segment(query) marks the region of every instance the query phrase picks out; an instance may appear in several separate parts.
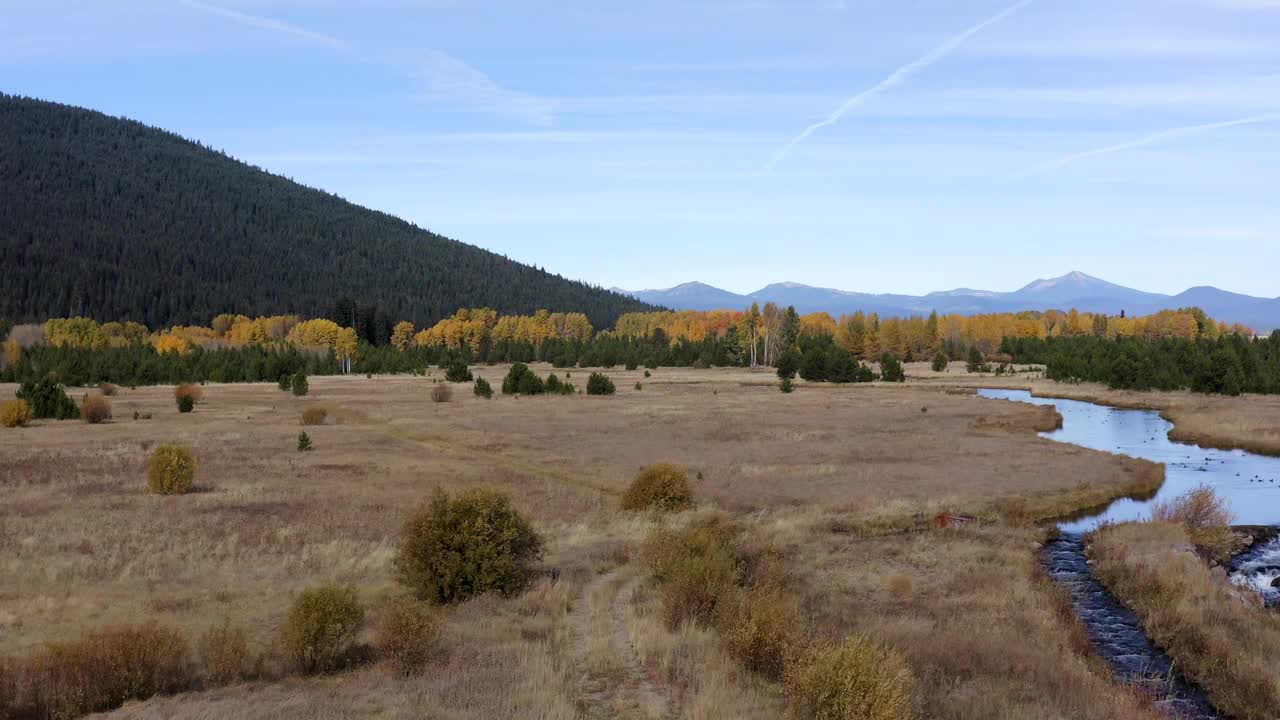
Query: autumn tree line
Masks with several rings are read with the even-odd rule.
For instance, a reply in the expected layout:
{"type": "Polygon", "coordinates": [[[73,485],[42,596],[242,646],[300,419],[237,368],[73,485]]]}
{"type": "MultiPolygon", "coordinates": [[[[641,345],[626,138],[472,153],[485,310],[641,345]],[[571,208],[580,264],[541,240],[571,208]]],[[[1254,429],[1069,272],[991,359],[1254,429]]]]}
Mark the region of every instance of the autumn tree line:
{"type": "Polygon", "coordinates": [[[622,314],[612,329],[597,331],[584,313],[539,311],[528,315],[502,315],[489,308],[462,309],[430,326],[418,327],[408,320],[392,323],[385,312],[340,298],[324,317],[218,315],[207,326],[179,325],[152,331],[138,322],[99,322],[83,317],[51,319],[42,325],[20,325],[9,331],[0,358],[0,380],[19,381],[55,374],[65,383],[79,385],[108,382],[134,385],[191,381],[238,382],[276,381],[282,374],[405,373],[453,363],[548,362],[558,367],[775,366],[811,381],[858,382],[875,377],[865,363],[961,360],[999,355],[1023,363],[1045,362],[1053,377],[1123,383],[1128,387],[1190,387],[1263,392],[1272,385],[1255,377],[1252,367],[1267,367],[1269,355],[1249,340],[1250,330],[1217,322],[1195,308],[1131,317],[1060,311],[879,318],[876,314],[859,312],[836,319],[825,312],[802,315],[771,303],[741,311],[665,311],[622,314]],[[1192,367],[1187,346],[1233,354],[1240,381],[1192,382],[1205,374],[1192,367]],[[1135,353],[1141,353],[1139,380],[1115,379],[1135,353]]]}

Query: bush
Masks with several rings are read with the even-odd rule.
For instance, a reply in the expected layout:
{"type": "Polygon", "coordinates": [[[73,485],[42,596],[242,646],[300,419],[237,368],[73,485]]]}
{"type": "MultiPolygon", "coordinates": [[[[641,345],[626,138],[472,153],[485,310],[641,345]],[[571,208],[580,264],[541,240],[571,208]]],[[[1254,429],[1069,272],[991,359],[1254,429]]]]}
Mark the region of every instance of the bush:
{"type": "Polygon", "coordinates": [[[1234,517],[1224,501],[1209,487],[1202,485],[1174,499],[1155,503],[1152,509],[1152,520],[1181,525],[1185,528],[1193,543],[1220,560],[1227,560],[1240,549],[1241,540],[1230,527],[1234,521],[1234,517]]]}
{"type": "Polygon", "coordinates": [[[663,614],[668,627],[674,629],[684,622],[707,624],[713,619],[720,600],[735,590],[741,571],[736,546],[737,528],[720,515],[702,519],[679,531],[658,527],[651,531],[644,548],[644,556],[658,582],[663,602],[663,614]]]}
{"type": "Polygon", "coordinates": [[[549,394],[572,395],[577,393],[574,385],[566,381],[562,381],[557,377],[555,373],[549,375],[544,384],[544,391],[549,394]]]}
{"type": "Polygon", "coordinates": [[[646,369],[644,372],[644,377],[646,378],[650,378],[651,376],[650,370],[646,369]]]}
{"type": "Polygon", "coordinates": [[[969,350],[966,365],[966,371],[970,373],[980,373],[989,371],[989,367],[986,363],[983,355],[977,346],[972,346],[969,350]]]}
{"type": "Polygon", "coordinates": [[[112,383],[106,382],[108,383],[100,383],[99,388],[100,392],[105,396],[110,397],[117,395],[118,391],[118,386],[112,383]]]}
{"type": "Polygon", "coordinates": [[[473,376],[466,362],[459,358],[454,358],[448,365],[446,369],[445,379],[449,382],[459,383],[462,382],[469,382],[473,380],[473,376]]]}
{"type": "Polygon", "coordinates": [[[377,648],[380,659],[387,663],[392,672],[401,676],[417,675],[439,653],[441,642],[440,623],[430,608],[415,600],[401,597],[391,601],[381,610],[377,627],[377,648]]]}
{"type": "Polygon", "coordinates": [[[192,412],[194,408],[194,399],[187,394],[177,398],[177,407],[179,412],[184,414],[192,412]]]}
{"type": "Polygon", "coordinates": [[[354,642],[364,620],[364,612],[354,587],[333,584],[318,587],[301,593],[295,600],[290,610],[281,638],[281,645],[287,657],[300,671],[310,674],[328,672],[338,669],[349,661],[354,642]]]}
{"type": "Polygon", "coordinates": [[[882,355],[881,362],[881,380],[887,382],[905,382],[905,374],[902,365],[896,356],[887,352],[882,355]]]}
{"type": "Polygon", "coordinates": [[[502,390],[503,394],[528,395],[540,394],[544,392],[544,386],[542,380],[523,363],[518,362],[513,364],[503,381],[502,390]]]}
{"type": "Polygon", "coordinates": [[[293,375],[288,373],[283,373],[278,380],[278,386],[279,390],[286,392],[290,391],[292,387],[293,375]]]}
{"type": "Polygon", "coordinates": [[[157,447],[153,453],[149,464],[148,475],[148,484],[153,493],[164,495],[182,494],[188,492],[193,485],[196,463],[189,447],[169,444],[157,447]]]}
{"type": "Polygon", "coordinates": [[[794,389],[794,382],[789,378],[784,378],[779,381],[779,391],[786,394],[792,393],[794,389]]]}
{"type": "Polygon", "coordinates": [[[587,395],[611,395],[615,393],[616,389],[614,384],[608,377],[601,373],[597,372],[592,372],[588,379],[587,386],[587,395]]]}
{"type": "Polygon", "coordinates": [[[493,390],[489,382],[483,378],[476,378],[473,389],[475,396],[490,399],[493,397],[493,390]]]}
{"type": "Polygon", "coordinates": [[[755,588],[731,591],[718,603],[716,622],[729,652],[747,668],[777,681],[782,679],[786,658],[797,643],[797,633],[803,626],[797,602],[781,587],[774,584],[755,588]]]}
{"type": "Polygon", "coordinates": [[[934,357],[932,361],[931,368],[934,372],[943,372],[947,370],[949,362],[948,356],[940,350],[934,357]]]}
{"type": "Polygon", "coordinates": [[[64,387],[50,375],[39,381],[29,381],[22,384],[17,393],[17,398],[27,401],[32,417],[40,419],[79,419],[79,410],[75,403],[66,393],[64,387]]]}
{"type": "Polygon", "coordinates": [[[641,510],[652,509],[660,511],[676,511],[686,509],[692,506],[692,491],[685,468],[669,463],[659,463],[641,469],[639,473],[622,496],[621,506],[623,510],[641,510]]]}
{"type": "Polygon", "coordinates": [[[293,395],[301,397],[307,395],[309,391],[309,383],[306,375],[303,371],[299,371],[292,376],[290,385],[293,395]]]}
{"type": "Polygon", "coordinates": [[[301,415],[301,424],[305,426],[311,426],[324,425],[327,419],[327,409],[323,407],[311,407],[304,410],[301,415]]]}
{"type": "Polygon", "coordinates": [[[80,414],[83,421],[90,424],[97,424],[105,422],[111,419],[112,415],[111,403],[109,399],[99,393],[84,396],[81,403],[80,414]]]}
{"type": "Polygon", "coordinates": [[[312,442],[309,436],[306,432],[300,432],[297,438],[297,450],[303,452],[313,450],[312,442]]]}
{"type": "Polygon", "coordinates": [[[141,700],[160,694],[176,693],[194,688],[197,684],[187,643],[177,631],[157,624],[118,627],[84,633],[77,641],[48,644],[24,661],[11,663],[9,671],[14,677],[6,706],[0,706],[0,712],[9,711],[4,717],[71,718],[115,708],[130,700],[141,700]]]}
{"type": "Polygon", "coordinates": [[[496,491],[481,489],[468,490],[453,498],[438,488],[429,502],[413,513],[402,529],[395,564],[398,578],[418,599],[436,604],[454,603],[489,590],[511,595],[523,587],[528,578],[531,563],[540,557],[542,542],[530,525],[511,505],[507,495],[496,491]]]}
{"type": "Polygon", "coordinates": [[[906,663],[899,654],[866,637],[851,637],[840,645],[821,647],[811,650],[786,669],[785,682],[787,693],[797,717],[819,720],[908,720],[915,716],[913,696],[916,682],[906,663]]]}
{"type": "Polygon", "coordinates": [[[12,428],[24,426],[32,419],[32,413],[30,407],[26,401],[21,399],[8,400],[3,406],[0,406],[0,424],[7,428],[12,428]]]}
{"type": "Polygon", "coordinates": [[[634,389],[637,391],[642,391],[642,384],[638,381],[634,384],[634,389]]]}
{"type": "Polygon", "coordinates": [[[225,685],[249,679],[254,675],[254,661],[248,648],[247,635],[243,627],[228,622],[212,627],[201,636],[198,646],[205,677],[208,682],[214,685],[225,685]]]}
{"type": "Polygon", "coordinates": [[[431,402],[440,403],[452,401],[453,393],[452,389],[448,384],[438,384],[433,385],[431,392],[431,402]]]}
{"type": "Polygon", "coordinates": [[[203,389],[199,384],[191,383],[184,383],[177,386],[174,392],[175,400],[179,401],[184,397],[190,397],[194,404],[198,402],[203,398],[203,389]]]}

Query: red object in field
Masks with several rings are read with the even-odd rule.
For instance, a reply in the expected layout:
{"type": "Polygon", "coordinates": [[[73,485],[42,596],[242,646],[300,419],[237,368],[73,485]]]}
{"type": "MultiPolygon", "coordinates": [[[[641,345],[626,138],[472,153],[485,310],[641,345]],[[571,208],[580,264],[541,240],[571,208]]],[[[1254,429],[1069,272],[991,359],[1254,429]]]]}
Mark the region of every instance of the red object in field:
{"type": "Polygon", "coordinates": [[[953,515],[942,513],[935,518],[936,527],[943,528],[962,526],[977,522],[979,518],[969,515],[953,515]]]}

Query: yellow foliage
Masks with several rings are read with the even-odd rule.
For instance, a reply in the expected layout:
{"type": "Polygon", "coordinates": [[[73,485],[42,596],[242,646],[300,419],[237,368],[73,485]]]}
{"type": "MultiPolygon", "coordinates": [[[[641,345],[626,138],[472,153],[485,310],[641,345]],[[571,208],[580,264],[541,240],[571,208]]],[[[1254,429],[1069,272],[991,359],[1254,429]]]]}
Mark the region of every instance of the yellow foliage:
{"type": "Polygon", "coordinates": [[[899,654],[866,637],[852,637],[840,645],[823,647],[812,650],[786,669],[785,678],[787,693],[797,717],[818,720],[909,720],[915,716],[914,699],[915,680],[908,666],[899,654]]]}
{"type": "Polygon", "coordinates": [[[161,445],[153,452],[148,469],[148,484],[153,493],[164,495],[187,493],[193,485],[196,463],[189,447],[176,445],[161,445]]]}
{"type": "Polygon", "coordinates": [[[152,343],[158,353],[164,354],[165,353],[174,352],[184,355],[188,354],[191,349],[191,343],[184,338],[178,335],[167,333],[163,333],[152,337],[152,343]]]}
{"type": "Polygon", "coordinates": [[[15,340],[11,339],[5,341],[3,345],[3,367],[13,367],[19,364],[23,357],[23,350],[20,344],[15,340]]]}
{"type": "Polygon", "coordinates": [[[23,426],[32,419],[32,413],[28,404],[25,400],[19,399],[8,400],[3,406],[0,406],[0,425],[9,428],[13,428],[23,426]]]}
{"type": "Polygon", "coordinates": [[[393,332],[391,338],[391,343],[397,350],[402,352],[406,350],[413,341],[415,332],[415,327],[413,323],[406,321],[401,321],[394,326],[393,332]]]}

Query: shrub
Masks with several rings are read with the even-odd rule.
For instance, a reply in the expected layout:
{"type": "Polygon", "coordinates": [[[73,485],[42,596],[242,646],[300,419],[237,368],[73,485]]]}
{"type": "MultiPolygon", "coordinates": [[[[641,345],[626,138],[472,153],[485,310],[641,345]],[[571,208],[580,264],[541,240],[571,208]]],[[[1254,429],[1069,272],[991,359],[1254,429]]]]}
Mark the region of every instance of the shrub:
{"type": "Polygon", "coordinates": [[[970,373],[980,373],[989,371],[989,367],[986,363],[983,355],[976,345],[970,348],[968,353],[966,365],[966,371],[970,373]]]}
{"type": "Polygon", "coordinates": [[[130,700],[141,700],[158,694],[175,693],[194,688],[197,683],[186,642],[177,631],[158,625],[116,627],[85,633],[76,641],[48,644],[23,662],[13,664],[9,672],[17,676],[9,707],[0,707],[0,711],[11,710],[14,717],[70,718],[115,708],[130,700]]]}
{"type": "Polygon", "coordinates": [[[734,590],[727,593],[717,605],[716,622],[729,652],[747,668],[760,673],[776,681],[782,678],[786,658],[798,641],[796,633],[803,627],[797,602],[781,587],[774,584],[745,590],[734,590]]]}
{"type": "Polygon", "coordinates": [[[502,390],[503,394],[524,394],[529,395],[540,394],[544,392],[544,386],[542,380],[523,363],[518,362],[513,364],[503,381],[502,390]]]}
{"type": "Polygon", "coordinates": [[[17,393],[17,398],[27,401],[32,417],[40,419],[79,419],[79,410],[75,403],[66,393],[64,387],[50,375],[39,381],[29,381],[22,384],[17,393]]]}
{"type": "Polygon", "coordinates": [[[281,645],[288,659],[301,671],[310,674],[334,671],[347,663],[355,640],[364,620],[364,612],[354,587],[331,584],[304,591],[294,600],[281,636],[281,645]]]}
{"type": "Polygon", "coordinates": [[[887,382],[905,382],[905,377],[903,367],[897,357],[891,353],[886,352],[882,355],[881,362],[881,380],[887,382]]]}
{"type": "Polygon", "coordinates": [[[608,377],[601,373],[597,372],[592,372],[588,379],[587,386],[587,395],[611,395],[615,393],[616,389],[614,384],[608,377]]]}
{"type": "Polygon", "coordinates": [[[377,648],[379,656],[396,675],[406,676],[418,674],[439,652],[441,641],[440,623],[430,608],[414,599],[401,597],[391,601],[381,610],[377,627],[377,648]]]}
{"type": "Polygon", "coordinates": [[[453,394],[452,388],[446,384],[436,384],[432,386],[431,395],[431,400],[436,403],[442,403],[451,401],[453,394]]]}
{"type": "Polygon", "coordinates": [[[646,378],[650,378],[651,376],[650,370],[646,369],[644,372],[644,377],[646,378]]]}
{"type": "Polygon", "coordinates": [[[1234,517],[1224,501],[1209,487],[1202,485],[1174,499],[1155,503],[1152,509],[1152,520],[1178,524],[1185,528],[1193,543],[1207,551],[1216,558],[1224,561],[1240,549],[1241,540],[1230,527],[1234,521],[1234,517]]]}
{"type": "Polygon", "coordinates": [[[313,426],[326,424],[327,416],[327,409],[323,407],[311,407],[304,410],[301,415],[301,424],[305,426],[313,426]]]}
{"type": "Polygon", "coordinates": [[[949,359],[945,353],[938,351],[935,355],[932,361],[931,368],[934,372],[943,372],[947,370],[949,362],[949,359]]]}
{"type": "Polygon", "coordinates": [[[192,487],[196,467],[196,463],[189,447],[170,444],[158,446],[153,453],[149,464],[148,475],[148,484],[153,493],[164,495],[182,494],[188,492],[192,487]]]}
{"type": "Polygon", "coordinates": [[[278,386],[279,390],[286,392],[290,391],[292,387],[293,375],[288,373],[283,373],[278,380],[278,386]]]}
{"type": "Polygon", "coordinates": [[[840,645],[821,647],[811,650],[802,658],[787,667],[785,681],[787,693],[797,717],[819,720],[908,720],[915,716],[913,699],[915,680],[906,663],[899,654],[866,637],[851,637],[840,645]]]}
{"type": "Polygon", "coordinates": [[[193,403],[199,402],[203,397],[203,389],[199,384],[193,383],[184,383],[177,386],[174,392],[175,400],[179,401],[184,397],[190,397],[193,403]]]}
{"type": "Polygon", "coordinates": [[[483,378],[476,378],[473,389],[475,396],[490,399],[493,397],[493,390],[489,382],[483,378]]]}
{"type": "Polygon", "coordinates": [[[576,394],[576,389],[574,385],[566,381],[562,381],[553,373],[549,375],[544,384],[545,393],[552,394],[571,395],[576,394]]]}
{"type": "Polygon", "coordinates": [[[26,425],[32,418],[32,413],[29,405],[25,400],[19,399],[14,399],[6,402],[0,409],[0,424],[7,428],[13,428],[26,425]]]}
{"type": "Polygon", "coordinates": [[[194,399],[187,394],[177,398],[177,407],[179,412],[184,414],[192,412],[194,408],[194,399]]]}
{"type": "Polygon", "coordinates": [[[658,463],[641,469],[639,473],[622,496],[621,507],[625,510],[637,510],[654,509],[660,511],[678,511],[692,506],[692,491],[685,468],[669,463],[658,463]]]}
{"type": "Polygon", "coordinates": [[[446,369],[445,379],[449,382],[459,383],[473,381],[473,376],[466,362],[459,358],[454,358],[448,365],[446,369]]]}
{"type": "Polygon", "coordinates": [[[779,391],[786,394],[792,393],[794,389],[794,382],[789,378],[784,378],[779,381],[779,391]]]}
{"type": "Polygon", "coordinates": [[[313,449],[312,442],[308,434],[305,432],[300,432],[297,438],[297,451],[309,451],[313,449]]]}
{"type": "Polygon", "coordinates": [[[246,631],[241,626],[233,625],[228,621],[220,625],[212,627],[201,636],[198,647],[205,678],[213,685],[226,685],[251,678],[254,673],[254,662],[249,650],[246,631]]]}
{"type": "Polygon", "coordinates": [[[301,397],[307,395],[309,391],[309,383],[306,375],[303,371],[299,371],[292,376],[290,385],[293,395],[301,397]]]}
{"type": "Polygon", "coordinates": [[[81,402],[80,414],[83,421],[90,424],[98,424],[110,420],[112,416],[110,400],[101,394],[91,394],[84,397],[81,402]]]}
{"type": "Polygon", "coordinates": [[[117,395],[118,391],[118,386],[108,382],[99,384],[99,390],[104,396],[111,397],[117,395]]]}
{"type": "Polygon", "coordinates": [[[429,502],[413,513],[402,529],[395,564],[398,578],[418,599],[436,604],[454,603],[487,591],[511,594],[524,587],[532,564],[541,554],[541,540],[529,524],[511,505],[507,495],[496,491],[481,489],[468,490],[453,498],[438,488],[429,502]]]}
{"type": "Polygon", "coordinates": [[[641,383],[637,381],[634,386],[635,391],[642,391],[642,385],[641,383]]]}
{"type": "Polygon", "coordinates": [[[674,629],[684,622],[709,624],[721,599],[736,589],[741,570],[736,547],[737,528],[722,516],[714,515],[694,523],[679,532],[659,526],[651,531],[644,548],[644,556],[658,581],[663,603],[663,614],[668,627],[674,629]]]}

